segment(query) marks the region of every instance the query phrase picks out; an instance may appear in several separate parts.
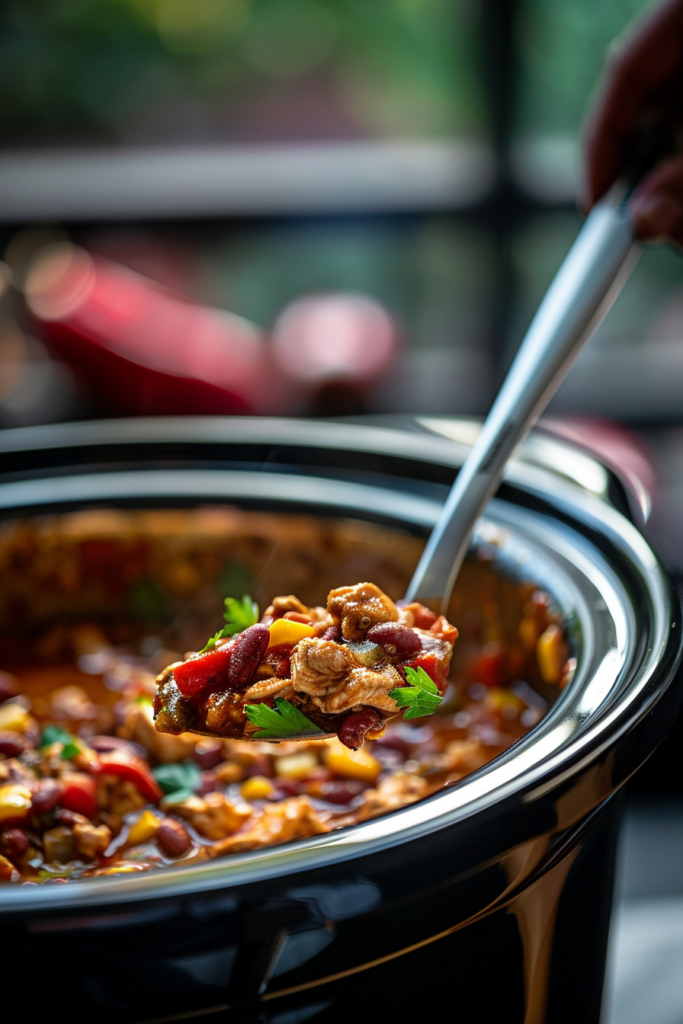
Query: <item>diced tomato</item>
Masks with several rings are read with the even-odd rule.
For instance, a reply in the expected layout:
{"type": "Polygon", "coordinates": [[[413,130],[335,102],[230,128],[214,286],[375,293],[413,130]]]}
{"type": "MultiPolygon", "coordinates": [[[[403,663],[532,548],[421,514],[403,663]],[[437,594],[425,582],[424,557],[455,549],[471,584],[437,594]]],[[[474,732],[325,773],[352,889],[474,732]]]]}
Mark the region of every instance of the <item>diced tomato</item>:
{"type": "Polygon", "coordinates": [[[458,636],[458,629],[449,623],[445,616],[440,615],[429,628],[429,631],[444,640],[452,644],[454,643],[458,636]]]}
{"type": "Polygon", "coordinates": [[[233,644],[226,644],[184,662],[173,669],[173,677],[179,689],[184,696],[195,697],[211,684],[219,684],[227,680],[227,675],[232,652],[233,644]]]}
{"type": "Polygon", "coordinates": [[[442,668],[440,661],[434,653],[425,653],[413,661],[406,663],[409,666],[416,669],[422,667],[439,689],[442,694],[445,690],[447,681],[442,668]]]}
{"type": "Polygon", "coordinates": [[[97,811],[95,778],[83,772],[69,772],[62,775],[60,780],[63,788],[59,801],[59,806],[91,818],[97,811]]]}
{"type": "Polygon", "coordinates": [[[161,798],[163,793],[146,762],[124,750],[113,750],[101,754],[99,760],[99,772],[116,775],[132,781],[143,797],[150,802],[158,802],[161,798]]]}
{"type": "Polygon", "coordinates": [[[495,642],[485,645],[477,658],[473,661],[468,670],[467,675],[472,682],[478,682],[488,687],[494,687],[501,686],[505,679],[507,667],[507,660],[505,652],[495,642]]]}

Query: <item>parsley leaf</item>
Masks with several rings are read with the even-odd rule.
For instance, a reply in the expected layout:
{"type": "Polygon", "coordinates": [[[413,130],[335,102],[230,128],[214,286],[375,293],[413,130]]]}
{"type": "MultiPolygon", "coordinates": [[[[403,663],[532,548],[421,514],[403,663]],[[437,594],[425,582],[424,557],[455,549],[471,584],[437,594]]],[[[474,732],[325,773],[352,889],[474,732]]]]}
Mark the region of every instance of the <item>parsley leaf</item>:
{"type": "Polygon", "coordinates": [[[282,698],[276,697],[275,701],[277,706],[277,711],[264,703],[244,706],[248,720],[253,724],[259,726],[259,731],[253,734],[254,739],[278,739],[296,735],[304,735],[317,736],[324,735],[324,732],[288,701],[282,698]]]}
{"type": "Polygon", "coordinates": [[[410,719],[432,714],[435,712],[441,702],[442,698],[436,685],[421,666],[416,670],[409,666],[405,668],[407,682],[412,685],[406,687],[396,688],[390,691],[388,695],[395,700],[398,706],[407,708],[403,718],[410,719]]]}
{"type": "Polygon", "coordinates": [[[191,761],[186,762],[161,764],[152,769],[154,777],[165,794],[177,797],[177,794],[182,793],[181,800],[192,794],[201,781],[201,770],[197,764],[191,761]]]}
{"type": "Polygon", "coordinates": [[[213,636],[199,653],[204,653],[212,649],[218,640],[232,636],[244,630],[258,621],[259,617],[259,606],[247,595],[243,595],[241,600],[229,597],[224,600],[225,607],[224,618],[227,624],[213,636]]]}
{"type": "Polygon", "coordinates": [[[45,727],[42,732],[40,744],[41,749],[52,745],[60,742],[64,747],[74,741],[72,735],[62,728],[54,724],[50,724],[45,727]]]}

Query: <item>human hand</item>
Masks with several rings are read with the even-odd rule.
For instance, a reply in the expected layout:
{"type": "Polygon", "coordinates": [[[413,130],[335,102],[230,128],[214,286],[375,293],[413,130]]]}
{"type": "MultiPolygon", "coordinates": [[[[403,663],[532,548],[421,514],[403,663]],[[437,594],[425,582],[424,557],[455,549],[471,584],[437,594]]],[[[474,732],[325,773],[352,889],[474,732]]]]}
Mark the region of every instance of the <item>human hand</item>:
{"type": "MultiPolygon", "coordinates": [[[[605,193],[623,170],[637,135],[646,118],[657,118],[675,126],[683,121],[683,0],[669,0],[653,10],[617,43],[609,61],[598,99],[589,117],[585,134],[586,183],[585,205],[590,209],[605,193]]],[[[676,155],[663,161],[638,185],[628,203],[638,236],[645,238],[666,238],[683,245],[683,155],[676,155]]]]}

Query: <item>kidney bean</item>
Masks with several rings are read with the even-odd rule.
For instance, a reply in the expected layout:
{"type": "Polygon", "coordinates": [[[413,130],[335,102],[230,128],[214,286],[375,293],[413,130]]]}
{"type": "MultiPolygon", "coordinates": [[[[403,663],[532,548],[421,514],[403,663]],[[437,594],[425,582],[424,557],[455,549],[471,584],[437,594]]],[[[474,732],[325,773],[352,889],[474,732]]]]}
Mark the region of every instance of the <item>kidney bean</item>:
{"type": "Polygon", "coordinates": [[[344,718],[338,732],[339,741],[348,747],[355,750],[361,746],[367,732],[381,728],[384,721],[383,717],[374,708],[365,708],[361,711],[352,712],[344,718]]]}
{"type": "Polygon", "coordinates": [[[398,752],[403,755],[404,759],[409,757],[412,752],[412,744],[401,737],[392,732],[387,732],[386,734],[375,741],[381,747],[387,748],[398,752]]]}
{"type": "Polygon", "coordinates": [[[367,639],[382,647],[388,656],[402,659],[411,657],[421,650],[422,646],[420,636],[408,627],[396,623],[386,622],[374,626],[367,632],[367,639]]]}
{"type": "Polygon", "coordinates": [[[27,743],[24,737],[19,733],[11,731],[0,731],[0,755],[10,758],[19,756],[27,747],[27,743]]]}
{"type": "Polygon", "coordinates": [[[323,633],[322,638],[324,640],[338,642],[341,640],[342,633],[341,632],[341,627],[338,625],[331,626],[323,633]]]}
{"type": "Polygon", "coordinates": [[[259,623],[250,627],[237,636],[227,674],[229,686],[234,689],[243,689],[247,687],[267,650],[270,639],[270,633],[267,627],[259,623]]]}
{"type": "Polygon", "coordinates": [[[193,753],[193,759],[203,770],[209,770],[213,768],[224,760],[223,753],[223,744],[221,740],[208,738],[198,742],[193,753]]]}
{"type": "Polygon", "coordinates": [[[138,743],[115,736],[103,735],[96,735],[88,739],[88,746],[98,752],[104,753],[116,750],[124,750],[135,756],[145,759],[148,753],[144,746],[138,743]]]}
{"type": "Polygon", "coordinates": [[[190,849],[192,841],[186,829],[179,821],[169,818],[164,818],[161,822],[155,838],[164,853],[170,857],[180,857],[190,849]]]}
{"type": "Polygon", "coordinates": [[[217,775],[212,771],[204,771],[202,773],[200,781],[195,790],[195,794],[198,796],[203,796],[216,790],[217,782],[217,775]]]}
{"type": "Polygon", "coordinates": [[[293,779],[278,779],[276,783],[276,799],[280,799],[290,797],[296,795],[300,789],[300,781],[293,779]]]}
{"type": "Polygon", "coordinates": [[[320,785],[320,795],[322,799],[335,804],[348,804],[366,788],[361,782],[350,780],[335,780],[324,782],[320,785]]]}
{"type": "Polygon", "coordinates": [[[0,833],[0,853],[11,860],[19,860],[26,852],[29,845],[29,840],[27,835],[22,829],[16,828],[11,828],[0,833]]]}
{"type": "Polygon", "coordinates": [[[63,786],[57,779],[47,778],[38,782],[32,797],[32,810],[39,814],[45,813],[55,808],[61,799],[63,791],[63,786]]]}

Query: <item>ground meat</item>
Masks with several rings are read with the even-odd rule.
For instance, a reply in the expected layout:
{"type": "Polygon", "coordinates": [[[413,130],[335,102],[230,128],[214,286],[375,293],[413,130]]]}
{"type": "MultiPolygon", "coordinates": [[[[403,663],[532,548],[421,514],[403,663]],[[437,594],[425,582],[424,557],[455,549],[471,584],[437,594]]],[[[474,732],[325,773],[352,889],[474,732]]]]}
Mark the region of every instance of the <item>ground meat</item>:
{"type": "Polygon", "coordinates": [[[304,616],[309,616],[309,609],[294,595],[288,595],[275,597],[272,604],[265,610],[265,615],[274,619],[279,618],[290,612],[294,612],[304,616]]]}
{"type": "Polygon", "coordinates": [[[374,584],[367,582],[332,590],[328,596],[328,610],[334,619],[340,623],[344,640],[362,640],[367,630],[378,623],[398,621],[399,617],[398,609],[392,600],[374,584]]]}
{"type": "Polygon", "coordinates": [[[266,805],[260,814],[253,817],[246,829],[229,838],[214,844],[209,851],[211,857],[244,852],[328,832],[329,827],[307,797],[301,796],[283,800],[278,803],[266,805]]]}

